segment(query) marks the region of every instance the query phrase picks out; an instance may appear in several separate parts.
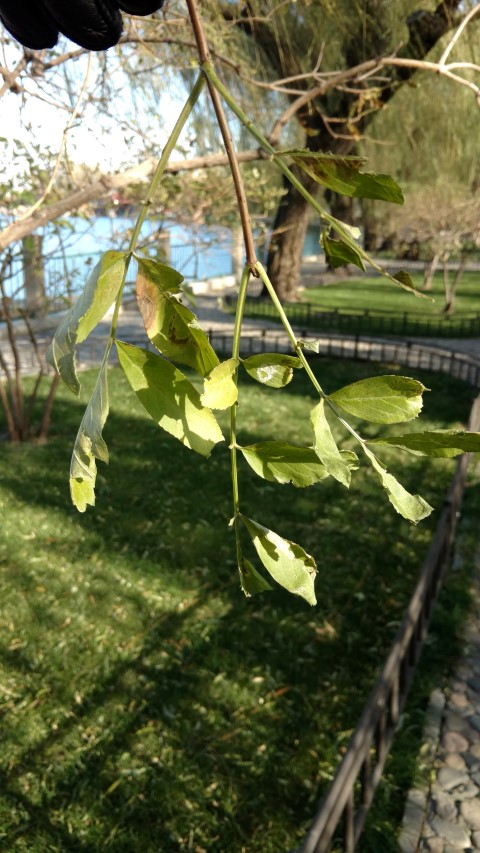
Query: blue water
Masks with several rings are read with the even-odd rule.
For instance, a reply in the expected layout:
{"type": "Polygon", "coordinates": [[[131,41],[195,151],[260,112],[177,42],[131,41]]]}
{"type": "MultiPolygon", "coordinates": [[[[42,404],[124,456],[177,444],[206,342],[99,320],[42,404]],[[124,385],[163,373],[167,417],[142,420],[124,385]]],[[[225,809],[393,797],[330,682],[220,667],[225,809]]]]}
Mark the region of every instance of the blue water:
{"type": "MultiPolygon", "coordinates": [[[[92,220],[77,217],[46,227],[43,232],[44,277],[47,296],[52,300],[67,295],[74,296],[81,291],[92,267],[107,249],[124,250],[128,247],[129,235],[135,222],[134,218],[119,216],[99,216],[92,220]]],[[[140,251],[169,264],[179,271],[188,280],[203,280],[232,274],[232,236],[229,229],[217,227],[189,227],[170,222],[159,223],[148,219],[143,226],[140,238],[140,251]],[[157,232],[160,223],[163,227],[162,233],[169,239],[159,238],[157,232]]],[[[12,276],[6,283],[7,296],[15,295],[19,299],[23,298],[23,260],[19,255],[12,269],[12,276]]],[[[319,254],[319,228],[311,227],[308,231],[304,247],[304,254],[319,254]]],[[[265,245],[258,247],[259,257],[263,257],[265,245]]]]}
{"type": "MultiPolygon", "coordinates": [[[[232,270],[231,254],[230,250],[231,234],[227,228],[202,228],[194,229],[173,223],[163,223],[165,227],[163,233],[169,235],[169,240],[159,239],[154,236],[158,228],[158,222],[147,220],[142,229],[140,241],[146,247],[141,251],[165,261],[164,248],[168,242],[170,254],[169,262],[188,279],[201,279],[229,274],[232,270]]],[[[101,254],[108,249],[124,250],[128,247],[129,234],[135,222],[134,218],[100,216],[91,221],[75,220],[73,228],[67,223],[60,228],[59,232],[47,232],[44,237],[44,257],[91,255],[95,262],[101,254]]]]}

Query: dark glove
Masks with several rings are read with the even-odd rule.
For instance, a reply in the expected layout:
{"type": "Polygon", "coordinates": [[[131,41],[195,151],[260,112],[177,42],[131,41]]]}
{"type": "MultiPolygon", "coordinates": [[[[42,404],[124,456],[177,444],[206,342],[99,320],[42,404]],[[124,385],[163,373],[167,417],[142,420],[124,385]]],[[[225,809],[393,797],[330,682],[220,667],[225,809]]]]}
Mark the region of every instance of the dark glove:
{"type": "Polygon", "coordinates": [[[163,6],[164,0],[0,0],[0,19],[8,31],[23,45],[32,49],[50,48],[55,45],[60,32],[79,45],[90,50],[103,50],[116,44],[121,36],[123,27],[120,11],[138,15],[149,15],[163,6]]]}

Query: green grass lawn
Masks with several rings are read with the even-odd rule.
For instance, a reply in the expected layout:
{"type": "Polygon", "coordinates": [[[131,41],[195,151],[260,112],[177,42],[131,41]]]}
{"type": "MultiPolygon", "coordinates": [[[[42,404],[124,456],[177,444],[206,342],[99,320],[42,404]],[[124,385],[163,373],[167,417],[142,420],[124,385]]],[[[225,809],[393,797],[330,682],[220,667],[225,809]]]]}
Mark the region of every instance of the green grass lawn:
{"type": "MultiPolygon", "coordinates": [[[[379,276],[354,277],[317,287],[309,287],[301,291],[301,302],[285,304],[286,312],[292,321],[303,328],[314,328],[320,331],[342,331],[346,333],[386,334],[407,336],[480,337],[480,273],[464,273],[458,288],[454,312],[450,315],[444,314],[443,278],[438,274],[434,277],[432,289],[426,294],[432,298],[426,299],[415,295],[379,276]]],[[[250,299],[247,303],[246,314],[274,319],[278,317],[272,304],[267,300],[250,299]]],[[[413,278],[417,288],[421,288],[422,277],[414,274],[413,278]]]]}
{"type": "MultiPolygon", "coordinates": [[[[177,444],[143,415],[118,370],[112,372],[111,415],[104,433],[111,452],[110,466],[99,465],[97,507],[81,516],[70,505],[67,486],[70,451],[85,406],[62,389],[55,406],[50,442],[42,447],[0,445],[1,708],[2,722],[0,846],[8,851],[101,851],[275,853],[297,846],[339,761],[413,589],[437,516],[413,528],[395,513],[368,469],[356,475],[349,493],[333,481],[303,491],[259,480],[242,465],[240,479],[243,512],[300,544],[318,559],[317,608],[280,590],[247,600],[239,589],[229,520],[231,512],[228,452],[217,447],[208,463],[177,444]]],[[[405,715],[407,736],[396,765],[390,762],[379,808],[362,842],[364,852],[395,850],[394,832],[402,810],[402,788],[411,782],[421,723],[421,708],[430,687],[440,681],[456,647],[452,641],[467,604],[465,573],[457,573],[440,608],[441,629],[431,637],[425,674],[420,680],[417,702],[405,715]]],[[[309,441],[308,412],[313,403],[303,375],[282,391],[266,390],[247,382],[239,412],[241,442],[284,437],[291,441],[309,441]]],[[[467,417],[473,390],[444,378],[422,376],[428,387],[423,427],[458,425],[467,417]]],[[[454,463],[398,457],[391,451],[387,458],[405,486],[440,508],[454,463]]],[[[327,391],[378,370],[375,366],[315,361],[327,391]]],[[[93,387],[94,373],[83,374],[84,401],[93,387]]],[[[472,484],[470,502],[479,508],[478,488],[472,484]]]]}
{"type": "MultiPolygon", "coordinates": [[[[431,291],[424,292],[435,301],[417,297],[400,287],[390,283],[381,276],[354,277],[325,286],[305,289],[302,293],[304,300],[328,310],[338,309],[344,312],[370,310],[377,310],[400,314],[406,313],[425,318],[442,318],[445,304],[442,275],[437,273],[434,277],[431,291]]],[[[458,289],[455,304],[455,313],[480,313],[480,272],[463,273],[458,289]]],[[[423,277],[414,273],[413,278],[416,287],[421,290],[423,277]]]]}

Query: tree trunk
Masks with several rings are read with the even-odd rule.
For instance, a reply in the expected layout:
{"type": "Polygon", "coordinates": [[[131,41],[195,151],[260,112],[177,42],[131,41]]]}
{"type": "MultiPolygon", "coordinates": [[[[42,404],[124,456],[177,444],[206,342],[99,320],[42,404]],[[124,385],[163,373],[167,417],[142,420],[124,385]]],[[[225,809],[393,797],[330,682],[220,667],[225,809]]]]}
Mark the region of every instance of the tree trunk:
{"type": "Polygon", "coordinates": [[[442,256],[443,274],[444,292],[444,296],[445,302],[443,312],[447,315],[451,314],[451,309],[449,279],[448,260],[449,262],[450,253],[449,251],[445,251],[442,256]]]}
{"type": "Polygon", "coordinates": [[[431,290],[434,275],[436,271],[440,258],[440,252],[436,252],[433,257],[431,261],[427,263],[425,268],[423,286],[423,290],[431,290]]]}
{"type": "Polygon", "coordinates": [[[28,314],[35,315],[45,307],[46,301],[43,258],[42,250],[43,237],[35,233],[27,236],[22,239],[22,250],[24,274],[25,300],[25,308],[28,314]]]}
{"type": "MultiPolygon", "coordinates": [[[[310,206],[286,178],[284,181],[285,193],[278,208],[268,252],[267,268],[270,279],[281,301],[293,301],[297,298],[299,286],[303,248],[309,219],[310,206]]],[[[315,194],[319,186],[315,181],[302,181],[311,194],[315,194]]],[[[299,171],[292,169],[298,175],[299,171]]]]}
{"type": "MultiPolygon", "coordinates": [[[[358,133],[363,133],[373,117],[415,73],[415,68],[407,68],[384,70],[385,81],[375,109],[363,110],[362,120],[357,121],[355,135],[350,132],[349,118],[335,124],[335,135],[331,134],[322,114],[338,121],[340,116],[350,116],[352,108],[361,103],[355,88],[338,93],[334,92],[322,100],[317,110],[315,102],[297,113],[297,118],[303,129],[307,131],[307,145],[312,150],[348,155],[356,144],[358,133]]],[[[302,250],[308,219],[308,203],[294,191],[289,189],[282,200],[275,220],[267,267],[268,274],[281,299],[295,299],[299,282],[302,250]]],[[[423,60],[442,36],[452,28],[456,12],[462,0],[442,0],[432,13],[422,10],[409,16],[406,21],[410,37],[398,52],[400,58],[423,60]]],[[[365,14],[370,15],[369,27],[360,35],[353,21],[350,40],[344,47],[347,66],[353,67],[368,56],[379,56],[389,51],[388,41],[389,35],[382,25],[382,2],[365,0],[362,6],[365,14]]],[[[298,53],[290,49],[294,41],[282,42],[276,31],[272,36],[267,19],[250,19],[250,4],[246,2],[244,28],[264,51],[268,61],[281,77],[298,74],[298,53]]],[[[311,182],[302,181],[311,192],[311,182]]]]}
{"type": "Polygon", "coordinates": [[[467,260],[467,255],[462,254],[458,268],[457,268],[453,282],[450,284],[448,292],[448,301],[445,311],[450,315],[454,313],[455,305],[456,291],[464,271],[467,260]]]}

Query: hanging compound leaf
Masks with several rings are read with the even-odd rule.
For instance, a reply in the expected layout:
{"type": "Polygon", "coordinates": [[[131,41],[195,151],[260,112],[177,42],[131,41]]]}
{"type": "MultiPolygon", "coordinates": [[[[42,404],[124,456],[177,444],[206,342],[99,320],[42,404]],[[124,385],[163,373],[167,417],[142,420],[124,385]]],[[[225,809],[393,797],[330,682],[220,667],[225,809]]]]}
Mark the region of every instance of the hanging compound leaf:
{"type": "Polygon", "coordinates": [[[419,432],[376,439],[367,442],[371,444],[378,444],[386,446],[392,446],[409,452],[414,455],[422,456],[450,458],[469,452],[480,452],[480,433],[452,430],[439,430],[437,431],[419,432]]]}
{"type": "Polygon", "coordinates": [[[408,520],[416,524],[417,523],[430,515],[433,509],[421,496],[411,494],[397,481],[395,477],[387,472],[386,468],[380,460],[364,445],[363,448],[382,484],[387,493],[388,498],[398,513],[408,520]]]}
{"type": "Polygon", "coordinates": [[[65,384],[78,396],[80,389],[80,384],[76,373],[75,364],[76,346],[87,338],[90,333],[101,320],[116,298],[123,283],[127,259],[127,253],[107,251],[93,270],[88,279],[83,292],[61,322],[46,355],[47,361],[60,375],[65,384]]]}
{"type": "Polygon", "coordinates": [[[287,385],[292,380],[293,374],[293,369],[303,367],[302,363],[299,358],[292,356],[273,353],[267,353],[251,356],[241,362],[249,375],[259,382],[270,387],[278,389],[287,385]]]}
{"type": "Polygon", "coordinates": [[[341,452],[337,446],[332,434],[325,412],[325,403],[323,399],[312,409],[310,417],[314,435],[314,445],[315,453],[325,467],[328,473],[348,488],[351,481],[351,471],[357,461],[356,455],[350,452],[346,454],[341,452]]]}
{"type": "Polygon", "coordinates": [[[97,470],[95,458],[108,464],[109,455],[107,446],[102,436],[102,431],[108,416],[109,409],[108,398],[107,366],[103,366],[98,376],[94,391],[87,408],[79,429],[73,451],[70,469],[70,492],[73,503],[80,512],[84,512],[88,505],[94,506],[95,502],[95,487],[97,470]]]}
{"type": "Polygon", "coordinates": [[[346,386],[329,395],[329,399],[350,414],[373,423],[389,424],[412,420],[417,417],[422,407],[422,394],[426,389],[422,383],[411,378],[393,375],[385,375],[361,380],[346,386]]]}
{"type": "Polygon", "coordinates": [[[289,444],[281,441],[266,441],[239,448],[251,468],[262,478],[284,484],[290,483],[299,488],[310,486],[328,477],[329,473],[321,462],[313,449],[289,444]]]}
{"type": "Polygon", "coordinates": [[[266,591],[271,591],[272,587],[268,582],[242,554],[239,564],[239,569],[241,588],[247,597],[266,591]]]}
{"type": "Polygon", "coordinates": [[[184,279],[177,271],[156,261],[138,258],[138,272],[136,286],[137,300],[147,334],[154,346],[166,357],[191,367],[205,377],[219,362],[218,358],[209,341],[208,337],[199,325],[196,316],[184,305],[179,300],[181,293],[179,285],[184,279]]]}
{"type": "Polygon", "coordinates": [[[327,264],[334,269],[350,263],[355,265],[365,272],[366,267],[363,261],[362,255],[358,247],[354,247],[351,242],[347,243],[342,240],[336,240],[330,239],[326,233],[323,233],[321,237],[321,244],[324,251],[327,264]]]}
{"type": "Polygon", "coordinates": [[[277,534],[241,514],[241,519],[245,525],[252,539],[253,544],[262,563],[274,579],[278,583],[290,592],[302,597],[310,604],[316,604],[314,585],[316,569],[315,560],[298,545],[281,537],[277,534]]]}
{"type": "Polygon", "coordinates": [[[391,203],[403,204],[404,198],[401,189],[391,176],[369,172],[361,172],[360,168],[366,163],[365,159],[357,156],[341,156],[319,152],[313,152],[307,149],[300,149],[277,152],[279,156],[284,157],[288,155],[294,162],[298,166],[317,182],[342,195],[354,197],[384,200],[391,203]]]}
{"type": "Polygon", "coordinates": [[[236,402],[238,395],[238,388],[234,379],[239,363],[237,359],[231,358],[217,365],[208,375],[205,379],[204,388],[204,392],[201,396],[201,402],[204,406],[214,409],[222,410],[230,407],[236,402]]]}
{"type": "Polygon", "coordinates": [[[133,390],[148,413],[161,427],[179,440],[187,447],[204,456],[209,456],[214,445],[223,440],[223,435],[211,411],[202,406],[198,392],[181,371],[164,358],[148,351],[123,342],[116,341],[120,363],[133,390]]]}

